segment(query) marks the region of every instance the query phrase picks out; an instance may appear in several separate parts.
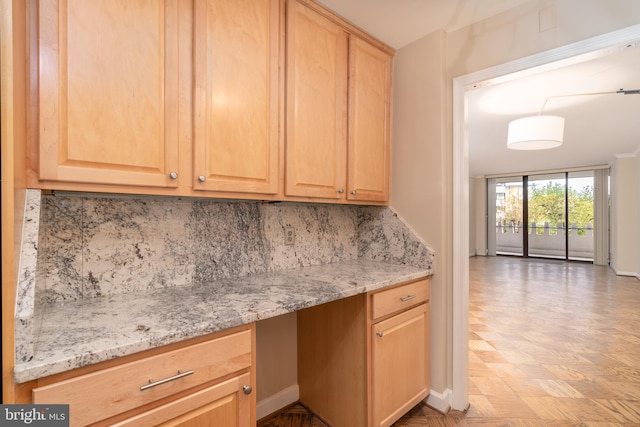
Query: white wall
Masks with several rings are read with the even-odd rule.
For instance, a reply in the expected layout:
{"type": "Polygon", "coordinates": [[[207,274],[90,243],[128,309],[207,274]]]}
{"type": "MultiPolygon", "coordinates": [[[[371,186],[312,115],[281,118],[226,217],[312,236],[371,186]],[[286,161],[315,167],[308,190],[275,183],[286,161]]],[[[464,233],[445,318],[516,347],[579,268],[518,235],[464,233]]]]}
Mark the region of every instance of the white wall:
{"type": "Polygon", "coordinates": [[[476,218],[475,220],[476,212],[476,200],[475,179],[469,179],[469,257],[476,255],[476,218]]]}
{"type": "MultiPolygon", "coordinates": [[[[636,255],[636,268],[635,270],[637,279],[640,279],[640,224],[637,223],[640,218],[640,155],[636,155],[636,189],[635,193],[636,199],[636,206],[635,217],[637,230],[636,231],[635,247],[636,255]]],[[[640,151],[640,146],[638,150],[640,151]]]]}
{"type": "Polygon", "coordinates": [[[469,179],[469,209],[470,231],[470,242],[469,246],[471,255],[487,256],[487,192],[486,178],[482,177],[477,177],[469,179]]]}
{"type": "Polygon", "coordinates": [[[257,365],[256,369],[257,401],[257,419],[260,419],[299,399],[299,393],[297,373],[297,313],[292,313],[256,322],[256,359],[257,365]]]}
{"type": "Polygon", "coordinates": [[[442,195],[451,192],[450,166],[451,148],[445,138],[445,37],[444,32],[436,32],[398,51],[394,63],[393,99],[392,190],[392,205],[396,210],[435,251],[434,268],[435,273],[431,283],[431,328],[431,388],[437,393],[446,393],[451,382],[451,306],[451,230],[452,204],[442,195]]]}
{"type": "Polygon", "coordinates": [[[452,287],[453,267],[452,251],[453,169],[452,82],[454,78],[637,24],[640,13],[640,0],[533,0],[507,12],[451,33],[436,32],[399,50],[395,59],[392,197],[392,204],[398,211],[436,252],[435,274],[431,296],[432,312],[431,340],[432,352],[432,390],[445,402],[451,391],[453,374],[452,351],[453,309],[452,287]],[[539,10],[549,6],[555,14],[556,28],[539,32],[539,10]]]}
{"type": "Polygon", "coordinates": [[[638,224],[638,211],[640,192],[640,160],[635,156],[618,156],[611,166],[611,266],[617,274],[622,275],[638,276],[640,271],[638,260],[640,252],[640,232],[638,224]]]}

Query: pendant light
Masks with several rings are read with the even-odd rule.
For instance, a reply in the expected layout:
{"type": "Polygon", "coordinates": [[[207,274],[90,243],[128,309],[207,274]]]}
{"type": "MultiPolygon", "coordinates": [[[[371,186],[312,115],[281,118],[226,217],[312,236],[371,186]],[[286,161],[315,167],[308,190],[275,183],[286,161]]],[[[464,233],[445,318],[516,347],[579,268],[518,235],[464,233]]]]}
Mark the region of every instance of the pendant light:
{"type": "Polygon", "coordinates": [[[507,144],[508,148],[516,150],[537,150],[554,148],[562,145],[564,129],[564,118],[556,115],[537,115],[514,120],[509,123],[507,144]]]}
{"type": "Polygon", "coordinates": [[[627,90],[621,89],[614,92],[600,92],[576,94],[553,96],[547,98],[542,106],[538,115],[515,119],[509,123],[508,129],[507,148],[515,150],[537,150],[554,148],[561,146],[563,142],[564,126],[565,118],[554,115],[542,115],[542,112],[548,101],[552,98],[575,96],[597,95],[618,93],[627,95],[632,94],[640,94],[640,89],[632,90],[627,90]]]}

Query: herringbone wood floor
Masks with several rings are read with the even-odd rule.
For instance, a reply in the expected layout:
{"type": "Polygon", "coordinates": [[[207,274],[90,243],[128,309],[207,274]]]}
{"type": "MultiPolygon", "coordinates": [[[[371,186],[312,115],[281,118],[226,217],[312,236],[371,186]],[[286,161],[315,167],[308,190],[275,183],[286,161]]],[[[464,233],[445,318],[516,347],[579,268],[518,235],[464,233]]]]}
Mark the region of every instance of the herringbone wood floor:
{"type": "MultiPolygon", "coordinates": [[[[609,268],[590,264],[502,257],[476,257],[470,259],[469,329],[469,393],[470,407],[466,413],[452,411],[445,416],[420,403],[394,426],[521,426],[532,427],[565,426],[597,427],[640,426],[640,281],[635,278],[616,276],[609,268]]],[[[299,405],[290,410],[261,421],[259,427],[325,427],[323,423],[299,405]],[[296,420],[296,411],[302,412],[296,420]]]]}

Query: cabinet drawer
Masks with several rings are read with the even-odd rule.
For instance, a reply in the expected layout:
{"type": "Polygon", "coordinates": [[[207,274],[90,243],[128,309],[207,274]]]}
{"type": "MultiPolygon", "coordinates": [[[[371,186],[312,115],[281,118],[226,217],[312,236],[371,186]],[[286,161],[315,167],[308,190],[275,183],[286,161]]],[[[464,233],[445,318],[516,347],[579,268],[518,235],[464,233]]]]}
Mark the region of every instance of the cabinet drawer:
{"type": "Polygon", "coordinates": [[[243,386],[250,382],[250,374],[246,373],[171,402],[120,422],[114,423],[112,427],[164,426],[204,425],[217,426],[250,426],[250,410],[251,397],[243,392],[243,386]]]}
{"type": "Polygon", "coordinates": [[[107,369],[102,370],[39,388],[33,389],[33,404],[57,403],[70,405],[71,426],[84,425],[130,410],[190,388],[247,368],[252,364],[252,340],[251,329],[236,333],[107,369]]]}
{"type": "Polygon", "coordinates": [[[372,295],[372,318],[375,319],[388,315],[429,300],[429,279],[425,279],[420,280],[396,287],[378,292],[372,295]]]}

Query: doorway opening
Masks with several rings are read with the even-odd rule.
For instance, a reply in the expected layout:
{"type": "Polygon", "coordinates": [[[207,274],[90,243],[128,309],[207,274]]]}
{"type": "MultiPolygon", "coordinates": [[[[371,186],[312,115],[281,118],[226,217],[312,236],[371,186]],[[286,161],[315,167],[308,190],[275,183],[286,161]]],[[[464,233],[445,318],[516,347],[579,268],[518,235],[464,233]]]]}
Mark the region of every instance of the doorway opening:
{"type": "Polygon", "coordinates": [[[640,37],[640,24],[521,59],[461,76],[453,79],[453,218],[452,225],[453,231],[452,288],[452,385],[450,397],[451,409],[464,410],[469,406],[468,393],[468,355],[469,255],[469,167],[468,132],[466,114],[466,92],[494,81],[507,78],[515,79],[525,71],[532,73],[548,67],[561,67],[566,63],[585,60],[594,55],[607,55],[613,49],[637,41],[640,37]]]}

